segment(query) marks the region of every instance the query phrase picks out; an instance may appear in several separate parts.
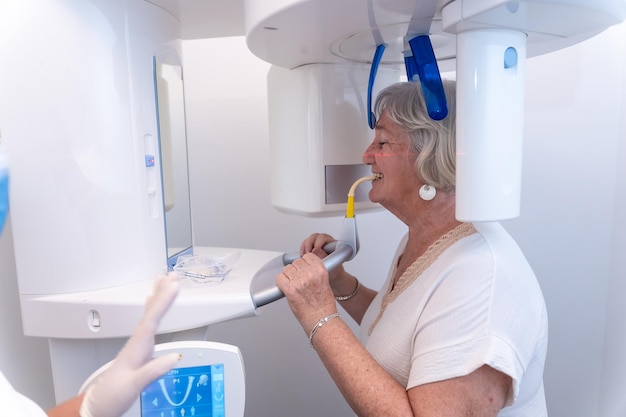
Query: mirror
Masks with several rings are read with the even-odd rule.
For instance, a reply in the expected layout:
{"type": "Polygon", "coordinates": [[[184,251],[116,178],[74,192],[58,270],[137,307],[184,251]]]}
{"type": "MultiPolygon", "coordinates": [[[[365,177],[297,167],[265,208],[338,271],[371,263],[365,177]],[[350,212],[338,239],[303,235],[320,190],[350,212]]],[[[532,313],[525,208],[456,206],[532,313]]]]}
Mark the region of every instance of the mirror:
{"type": "Polygon", "coordinates": [[[167,249],[168,267],[172,267],[176,262],[177,257],[183,254],[191,254],[192,248],[191,214],[190,207],[187,149],[183,79],[181,65],[167,63],[155,57],[153,61],[154,65],[154,78],[161,166],[165,220],[165,229],[167,249]]]}

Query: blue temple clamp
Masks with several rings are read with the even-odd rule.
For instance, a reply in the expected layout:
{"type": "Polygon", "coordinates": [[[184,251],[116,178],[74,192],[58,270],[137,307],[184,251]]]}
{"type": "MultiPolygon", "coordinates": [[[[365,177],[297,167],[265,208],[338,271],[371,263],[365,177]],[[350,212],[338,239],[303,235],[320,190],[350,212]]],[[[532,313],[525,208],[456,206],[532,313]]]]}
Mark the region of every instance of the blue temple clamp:
{"type": "Polygon", "coordinates": [[[377,71],[383,54],[387,44],[382,43],[377,45],[372,64],[370,71],[368,86],[368,95],[367,99],[368,115],[368,124],[370,129],[374,129],[376,122],[376,118],[373,112],[372,107],[372,92],[376,76],[377,71]]]}
{"type": "Polygon", "coordinates": [[[9,209],[9,172],[8,159],[0,146],[0,233],[1,235],[5,222],[9,209]]]}
{"type": "Polygon", "coordinates": [[[405,64],[409,81],[413,81],[414,75],[407,72],[416,70],[422,89],[425,102],[429,116],[434,120],[442,120],[447,116],[448,112],[447,104],[440,74],[430,39],[428,35],[418,35],[409,40],[409,44],[412,52],[414,61],[413,65],[407,65],[406,60],[411,58],[405,56],[405,64]]]}

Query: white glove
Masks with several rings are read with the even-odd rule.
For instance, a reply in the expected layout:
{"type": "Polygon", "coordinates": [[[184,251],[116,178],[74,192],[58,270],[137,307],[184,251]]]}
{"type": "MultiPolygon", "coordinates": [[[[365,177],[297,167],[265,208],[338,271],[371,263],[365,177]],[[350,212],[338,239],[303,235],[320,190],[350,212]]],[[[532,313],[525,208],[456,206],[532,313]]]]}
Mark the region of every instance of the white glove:
{"type": "Polygon", "coordinates": [[[150,360],[154,352],[154,338],[159,322],[178,294],[179,285],[175,276],[169,275],[156,280],[153,294],[148,298],[143,316],[130,338],[110,366],[87,390],[80,409],[80,417],[119,417],[129,408],[148,384],[173,368],[181,356],[175,353],[166,355],[150,360]]]}

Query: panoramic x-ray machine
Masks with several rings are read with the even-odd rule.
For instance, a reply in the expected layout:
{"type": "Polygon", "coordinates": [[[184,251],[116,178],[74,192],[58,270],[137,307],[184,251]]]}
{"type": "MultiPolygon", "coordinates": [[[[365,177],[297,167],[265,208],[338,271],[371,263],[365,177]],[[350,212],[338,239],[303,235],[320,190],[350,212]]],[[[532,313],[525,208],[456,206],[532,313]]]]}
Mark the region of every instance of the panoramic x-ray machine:
{"type": "MultiPolygon", "coordinates": [[[[169,211],[181,205],[174,192],[163,192],[163,183],[175,183],[175,171],[164,172],[175,135],[184,138],[184,115],[169,99],[183,94],[177,0],[82,1],[6,0],[0,7],[0,51],[7,64],[0,67],[2,140],[11,172],[11,216],[24,334],[49,338],[56,397],[60,401],[74,395],[92,371],[112,358],[141,315],[152,280],[182,253],[205,255],[228,253],[231,249],[192,247],[191,241],[169,244],[175,230],[190,229],[189,218],[176,227],[169,211]],[[182,126],[182,136],[173,133],[173,126],[182,126]],[[167,77],[160,72],[169,65],[172,70],[167,77]]],[[[360,152],[371,137],[371,103],[379,89],[404,77],[423,85],[431,118],[445,117],[447,106],[440,93],[440,71],[456,70],[458,89],[457,218],[468,221],[488,221],[515,218],[519,213],[525,57],[556,50],[595,35],[626,17],[625,0],[454,0],[450,1],[378,0],[283,0],[270,2],[245,0],[246,34],[250,51],[273,65],[269,76],[270,134],[273,145],[272,202],[278,209],[308,215],[342,212],[348,185],[368,171],[359,166],[360,152]],[[343,181],[342,190],[332,190],[333,184],[343,181]]],[[[180,295],[158,329],[174,345],[158,345],[156,355],[170,348],[185,349],[187,361],[168,378],[181,377],[190,387],[182,398],[169,398],[164,382],[151,386],[144,403],[192,414],[193,401],[206,407],[204,416],[243,416],[245,391],[242,361],[237,347],[201,343],[207,324],[258,314],[258,308],[283,296],[274,285],[274,274],[293,258],[277,252],[234,249],[242,254],[225,281],[215,285],[184,284],[180,295]]],[[[353,212],[348,214],[341,238],[327,264],[328,268],[353,257],[358,248],[353,212]]],[[[140,398],[128,415],[141,415],[140,398]]],[[[356,210],[372,207],[357,197],[356,210]]]]}

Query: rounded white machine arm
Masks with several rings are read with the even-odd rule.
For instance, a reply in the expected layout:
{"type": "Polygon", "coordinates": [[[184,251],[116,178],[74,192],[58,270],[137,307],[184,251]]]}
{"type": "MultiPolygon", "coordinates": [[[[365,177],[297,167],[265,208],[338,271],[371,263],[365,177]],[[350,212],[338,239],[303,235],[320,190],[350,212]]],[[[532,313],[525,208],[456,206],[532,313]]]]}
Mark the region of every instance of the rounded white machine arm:
{"type": "MultiPolygon", "coordinates": [[[[412,0],[365,2],[358,0],[283,0],[279,2],[262,2],[246,0],[244,8],[246,20],[246,39],[249,49],[261,59],[297,74],[317,65],[321,66],[372,63],[375,49],[384,44],[386,52],[380,63],[381,69],[401,67],[408,51],[425,67],[432,68],[437,65],[444,71],[456,70],[457,90],[457,127],[457,151],[456,218],[461,221],[496,221],[514,218],[520,215],[525,63],[526,58],[560,49],[591,37],[626,18],[626,3],[622,0],[444,0],[416,2],[412,0]],[[431,54],[415,54],[432,43],[436,62],[430,59],[431,54]]],[[[410,80],[427,84],[427,90],[437,85],[433,80],[437,70],[425,73],[418,70],[417,77],[409,76],[410,80]]],[[[433,117],[445,117],[443,103],[438,103],[435,96],[435,102],[433,117]]],[[[364,111],[363,122],[371,121],[371,112],[364,111]]],[[[308,142],[322,141],[322,137],[309,137],[308,142]]],[[[331,101],[318,106],[334,105],[331,101]]]]}

